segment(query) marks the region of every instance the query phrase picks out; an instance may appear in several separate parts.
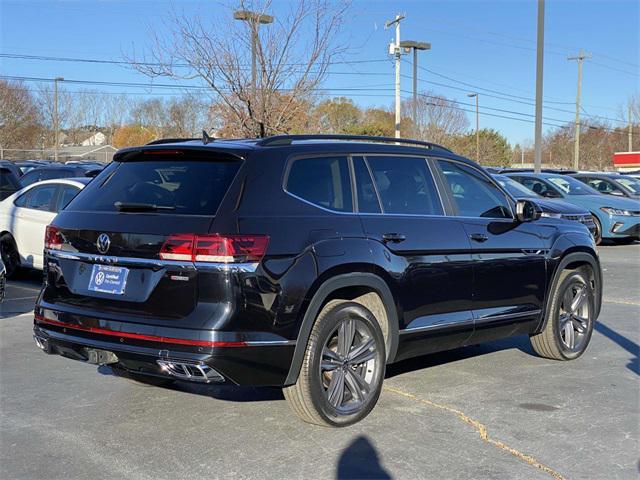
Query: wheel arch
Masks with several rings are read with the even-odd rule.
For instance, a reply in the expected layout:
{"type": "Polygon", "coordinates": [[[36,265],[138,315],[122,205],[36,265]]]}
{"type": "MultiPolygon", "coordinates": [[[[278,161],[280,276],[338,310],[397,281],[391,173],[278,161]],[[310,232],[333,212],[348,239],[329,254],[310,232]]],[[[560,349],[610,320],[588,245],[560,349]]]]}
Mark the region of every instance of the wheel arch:
{"type": "Polygon", "coordinates": [[[540,333],[545,327],[549,317],[550,298],[552,293],[557,287],[561,271],[575,269],[585,266],[589,266],[592,271],[595,291],[596,293],[595,299],[596,309],[594,320],[598,317],[601,309],[602,301],[602,273],[599,261],[595,253],[585,247],[575,247],[565,252],[558,262],[554,269],[551,282],[545,299],[544,314],[538,327],[534,333],[540,333]]]}
{"type": "Polygon", "coordinates": [[[381,307],[383,309],[385,325],[381,325],[382,330],[386,334],[387,362],[392,362],[396,355],[398,343],[398,314],[394,297],[389,287],[383,278],[375,273],[365,272],[353,272],[336,275],[324,281],[315,292],[306,309],[301,323],[289,372],[285,381],[285,385],[291,385],[295,383],[299,375],[311,330],[318,315],[328,302],[339,299],[347,299],[361,304],[379,316],[381,307]]]}

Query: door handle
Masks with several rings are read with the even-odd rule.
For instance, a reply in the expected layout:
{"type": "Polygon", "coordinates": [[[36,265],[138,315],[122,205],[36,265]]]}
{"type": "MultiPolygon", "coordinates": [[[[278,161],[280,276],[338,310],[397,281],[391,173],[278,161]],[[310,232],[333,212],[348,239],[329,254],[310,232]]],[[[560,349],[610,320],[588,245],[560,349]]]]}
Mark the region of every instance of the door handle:
{"type": "Polygon", "coordinates": [[[405,240],[406,240],[406,236],[402,234],[398,233],[386,233],[382,235],[383,242],[399,243],[405,240]]]}
{"type": "Polygon", "coordinates": [[[470,239],[474,241],[482,243],[488,240],[488,236],[484,234],[478,233],[474,233],[469,235],[470,239]]]}

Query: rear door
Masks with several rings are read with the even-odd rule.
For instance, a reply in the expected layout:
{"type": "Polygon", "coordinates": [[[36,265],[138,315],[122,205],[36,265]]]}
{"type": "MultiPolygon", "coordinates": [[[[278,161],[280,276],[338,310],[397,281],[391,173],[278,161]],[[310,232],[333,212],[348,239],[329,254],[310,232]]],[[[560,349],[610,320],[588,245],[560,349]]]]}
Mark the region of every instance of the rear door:
{"type": "Polygon", "coordinates": [[[397,359],[405,358],[427,352],[462,346],[472,333],[473,325],[471,310],[471,287],[472,273],[468,241],[462,225],[452,217],[447,217],[426,158],[417,156],[370,155],[365,158],[353,157],[353,165],[357,187],[357,208],[367,236],[375,241],[373,254],[385,267],[396,284],[400,310],[400,342],[397,359]]]}
{"type": "Polygon", "coordinates": [[[444,187],[455,208],[457,217],[463,225],[471,246],[473,262],[473,309],[475,321],[474,343],[494,338],[527,332],[531,322],[538,320],[543,304],[546,282],[546,270],[544,230],[534,223],[520,223],[515,221],[512,212],[513,206],[508,198],[484,172],[468,164],[451,160],[437,160],[437,164],[444,187]]]}
{"type": "Polygon", "coordinates": [[[44,238],[46,226],[52,221],[56,214],[56,207],[58,188],[58,184],[45,184],[35,186],[16,199],[14,204],[16,208],[13,213],[15,220],[13,234],[16,241],[23,265],[42,269],[43,261],[44,238]]]}
{"type": "MultiPolygon", "coordinates": [[[[169,238],[208,234],[219,206],[242,164],[240,159],[211,151],[166,151],[148,150],[121,162],[114,162],[84,188],[57,216],[54,224],[58,231],[55,236],[63,243],[47,254],[58,266],[49,275],[49,283],[44,293],[44,302],[61,303],[99,311],[103,314],[114,313],[151,317],[152,321],[173,321],[187,316],[198,306],[200,277],[190,253],[161,257],[160,253],[169,238]],[[97,275],[105,267],[115,267],[113,284],[106,288],[96,283],[97,275]]],[[[214,292],[200,292],[206,297],[224,294],[222,290],[214,292]]],[[[172,239],[173,248],[178,244],[172,239]]]]}

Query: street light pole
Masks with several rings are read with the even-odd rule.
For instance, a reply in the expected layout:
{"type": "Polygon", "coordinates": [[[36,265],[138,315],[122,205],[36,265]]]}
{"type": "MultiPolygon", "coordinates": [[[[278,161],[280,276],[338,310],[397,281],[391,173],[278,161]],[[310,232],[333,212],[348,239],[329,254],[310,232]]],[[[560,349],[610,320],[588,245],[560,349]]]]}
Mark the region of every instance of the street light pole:
{"type": "Polygon", "coordinates": [[[257,44],[259,40],[258,29],[261,24],[272,24],[274,19],[273,16],[244,10],[240,10],[235,12],[234,13],[234,19],[249,22],[251,33],[251,47],[252,69],[251,73],[252,77],[251,84],[251,90],[254,101],[257,94],[257,44]]]}
{"type": "Polygon", "coordinates": [[[536,83],[535,110],[535,146],[534,169],[535,173],[540,173],[542,161],[542,114],[543,92],[543,75],[544,53],[544,34],[545,0],[538,0],[537,13],[537,28],[536,83]]]}
{"type": "Polygon", "coordinates": [[[480,146],[479,129],[479,95],[476,91],[476,93],[470,93],[466,95],[471,98],[475,97],[476,109],[476,161],[480,164],[480,149],[479,144],[480,146]]]}
{"type": "Polygon", "coordinates": [[[55,162],[58,162],[59,131],[59,124],[58,101],[58,81],[64,81],[64,77],[55,77],[54,80],[54,158],[55,162]]]}
{"type": "Polygon", "coordinates": [[[400,138],[401,109],[400,88],[400,71],[401,53],[402,55],[400,44],[400,21],[406,17],[400,14],[397,14],[394,20],[385,22],[385,29],[395,25],[395,43],[392,43],[390,49],[395,57],[395,138],[400,138]]]}
{"type": "Polygon", "coordinates": [[[417,85],[418,77],[417,79],[418,59],[417,52],[420,50],[431,50],[431,44],[426,42],[406,41],[400,42],[400,47],[404,49],[405,53],[407,53],[411,50],[413,50],[413,95],[412,118],[415,129],[417,126],[417,85]]]}

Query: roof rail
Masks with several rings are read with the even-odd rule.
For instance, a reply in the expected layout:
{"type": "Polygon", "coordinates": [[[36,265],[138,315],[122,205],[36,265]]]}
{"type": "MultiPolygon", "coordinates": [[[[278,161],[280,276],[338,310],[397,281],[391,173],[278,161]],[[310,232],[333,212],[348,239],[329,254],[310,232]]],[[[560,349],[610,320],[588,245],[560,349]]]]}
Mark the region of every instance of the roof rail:
{"type": "Polygon", "coordinates": [[[149,142],[145,145],[157,145],[171,143],[178,143],[196,140],[202,140],[198,138],[166,138],[164,139],[160,139],[149,142]]]}
{"type": "Polygon", "coordinates": [[[453,153],[453,152],[445,147],[434,143],[411,139],[387,137],[360,135],[332,134],[304,134],[300,135],[279,135],[268,137],[258,141],[255,145],[262,146],[283,146],[292,144],[294,141],[311,140],[337,140],[360,141],[364,141],[384,143],[399,143],[418,146],[433,149],[438,149],[453,153]]]}

